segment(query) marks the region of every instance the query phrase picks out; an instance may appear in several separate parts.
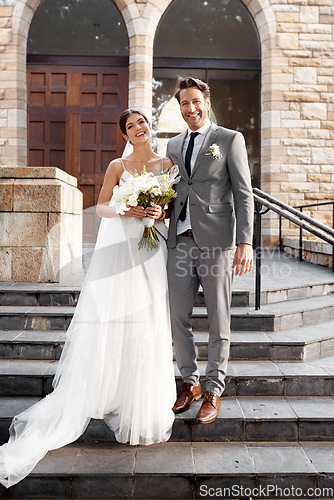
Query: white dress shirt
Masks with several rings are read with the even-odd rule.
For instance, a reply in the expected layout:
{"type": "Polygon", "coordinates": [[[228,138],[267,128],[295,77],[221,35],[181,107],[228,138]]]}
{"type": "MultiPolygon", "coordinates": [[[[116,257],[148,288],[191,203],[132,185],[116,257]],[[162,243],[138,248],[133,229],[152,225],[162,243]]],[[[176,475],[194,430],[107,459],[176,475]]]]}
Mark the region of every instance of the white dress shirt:
{"type": "MultiPolygon", "coordinates": [[[[200,134],[195,137],[194,142],[194,148],[192,154],[190,165],[191,165],[191,172],[194,167],[199,152],[201,148],[205,138],[211,126],[211,121],[208,121],[207,123],[197,130],[196,131],[200,134]]],[[[191,224],[189,206],[189,197],[187,200],[186,216],[184,222],[178,219],[176,231],[178,235],[182,233],[191,228],[191,224]]],[[[182,153],[183,161],[185,161],[185,157],[190,138],[190,135],[193,131],[188,128],[186,137],[183,146],[182,153]]]]}

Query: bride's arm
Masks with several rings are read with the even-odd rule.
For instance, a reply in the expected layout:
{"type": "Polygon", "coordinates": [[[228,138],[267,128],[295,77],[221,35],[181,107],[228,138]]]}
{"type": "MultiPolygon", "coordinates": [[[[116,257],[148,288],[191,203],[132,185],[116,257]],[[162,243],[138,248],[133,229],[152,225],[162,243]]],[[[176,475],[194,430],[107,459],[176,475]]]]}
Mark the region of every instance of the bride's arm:
{"type": "Polygon", "coordinates": [[[106,172],[101,190],[99,194],[98,200],[96,208],[96,214],[100,217],[112,218],[116,216],[116,207],[110,207],[109,205],[113,192],[114,187],[118,184],[122,173],[122,167],[120,162],[118,159],[112,161],[109,165],[106,172]]]}
{"type": "Polygon", "coordinates": [[[96,206],[96,213],[99,217],[104,218],[112,218],[116,216],[116,208],[114,207],[109,206],[107,201],[107,203],[102,204],[102,203],[96,206]]]}
{"type": "MultiPolygon", "coordinates": [[[[112,218],[119,214],[116,213],[116,208],[109,206],[110,201],[112,197],[114,187],[119,184],[121,176],[123,172],[123,168],[120,160],[116,159],[111,162],[108,167],[105,175],[104,180],[99,196],[96,208],[96,214],[100,217],[108,218],[112,218]]],[[[124,213],[124,216],[129,217],[134,217],[141,218],[146,215],[144,207],[132,207],[124,213]]]]}

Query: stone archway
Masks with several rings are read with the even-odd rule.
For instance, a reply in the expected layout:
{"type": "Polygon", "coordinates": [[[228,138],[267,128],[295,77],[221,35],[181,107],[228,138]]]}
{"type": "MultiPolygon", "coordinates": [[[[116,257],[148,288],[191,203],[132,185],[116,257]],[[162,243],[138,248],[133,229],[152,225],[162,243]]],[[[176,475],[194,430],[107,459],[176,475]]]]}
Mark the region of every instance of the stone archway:
{"type": "Polygon", "coordinates": [[[261,51],[258,33],[252,16],[241,1],[230,1],[210,0],[206,2],[195,0],[190,4],[185,0],[175,0],[169,6],[160,22],[156,33],[154,45],[154,81],[153,102],[154,120],[158,134],[158,143],[165,142],[179,131],[172,116],[169,126],[164,119],[165,129],[160,128],[161,123],[160,114],[175,92],[175,84],[177,77],[192,76],[207,82],[211,89],[211,103],[216,115],[218,125],[238,130],[245,135],[251,172],[254,186],[258,187],[260,182],[260,105],[261,51]],[[182,24],[182,31],[178,28],[182,24]]]}
{"type": "MultiPolygon", "coordinates": [[[[11,92],[8,101],[7,125],[11,130],[11,136],[10,149],[3,149],[2,164],[26,166],[27,153],[26,134],[26,77],[25,73],[27,36],[32,18],[42,0],[17,0],[12,10],[12,25],[6,34],[7,44],[5,51],[5,58],[13,67],[7,88],[11,92]]],[[[153,38],[158,24],[164,12],[173,0],[149,0],[145,3],[132,0],[114,0],[122,15],[126,24],[130,41],[129,86],[129,105],[142,107],[151,116],[153,38]]],[[[272,52],[276,45],[276,18],[268,0],[242,0],[253,17],[260,36],[262,53],[262,89],[261,93],[262,111],[262,129],[266,131],[266,135],[271,136],[270,128],[276,127],[278,119],[272,104],[272,95],[274,83],[266,83],[273,71],[273,61],[272,52]]],[[[262,150],[262,159],[268,158],[267,150],[262,150]]],[[[4,141],[1,146],[9,146],[8,142],[4,141]]],[[[1,70],[7,71],[4,65],[1,70]]]]}
{"type": "MultiPolygon", "coordinates": [[[[261,122],[262,135],[266,135],[266,141],[261,140],[261,158],[262,162],[261,169],[262,174],[268,173],[271,165],[273,166],[275,161],[272,156],[266,145],[268,139],[274,138],[272,134],[271,129],[280,127],[280,121],[274,105],[273,95],[275,91],[275,82],[272,76],[274,73],[274,57],[273,52],[276,47],[276,37],[277,33],[276,26],[276,18],[272,7],[269,0],[240,0],[246,6],[254,21],[259,34],[261,46],[261,72],[262,76],[261,91],[261,114],[262,124],[261,122]]],[[[175,0],[161,0],[158,2],[153,2],[162,10],[162,15],[166,10],[175,0]]],[[[271,187],[266,185],[269,191],[271,187]]],[[[149,4],[153,0],[148,0],[149,4]]]]}
{"type": "MultiPolygon", "coordinates": [[[[2,68],[3,75],[8,70],[7,89],[8,99],[7,116],[3,117],[7,122],[7,128],[10,129],[10,142],[5,140],[1,145],[9,148],[2,150],[2,164],[6,165],[21,166],[27,166],[27,108],[26,75],[27,40],[30,27],[34,14],[43,0],[16,0],[14,7],[8,7],[11,11],[10,15],[11,21],[11,25],[8,29],[4,41],[6,46],[4,52],[4,58],[0,57],[0,61],[4,60],[2,68]],[[11,69],[6,69],[9,63],[11,69]]],[[[128,28],[129,26],[129,5],[136,5],[135,0],[111,0],[117,6],[128,28]]]]}
{"type": "Polygon", "coordinates": [[[116,5],[110,0],[81,0],[77,2],[70,0],[45,0],[35,13],[30,26],[27,46],[28,166],[56,166],[77,178],[79,187],[84,196],[84,208],[92,207],[96,204],[107,167],[111,161],[122,154],[124,143],[117,124],[119,115],[127,107],[128,67],[128,38],[124,21],[116,5]]]}
{"type": "MultiPolygon", "coordinates": [[[[276,17],[269,0],[241,0],[251,15],[258,31],[261,47],[261,107],[260,111],[261,117],[261,147],[260,156],[261,188],[270,193],[277,191],[275,174],[280,171],[282,158],[282,145],[280,141],[281,117],[281,113],[277,109],[277,95],[282,95],[282,88],[280,82],[277,78],[277,73],[280,72],[280,62],[276,61],[277,57],[277,34],[276,17]]],[[[277,240],[271,235],[276,232],[277,221],[275,216],[268,214],[267,216],[264,242],[271,244],[277,240]]],[[[174,0],[161,0],[158,4],[164,13],[174,0]]]]}

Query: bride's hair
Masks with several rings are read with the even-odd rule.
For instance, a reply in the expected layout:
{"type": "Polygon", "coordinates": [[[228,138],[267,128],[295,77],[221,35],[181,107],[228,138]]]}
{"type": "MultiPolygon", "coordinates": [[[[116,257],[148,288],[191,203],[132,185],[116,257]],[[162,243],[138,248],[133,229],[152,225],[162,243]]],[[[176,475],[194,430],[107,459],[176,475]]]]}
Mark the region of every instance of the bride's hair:
{"type": "Polygon", "coordinates": [[[148,124],[149,122],[149,121],[145,114],[141,111],[137,109],[131,108],[130,108],[123,111],[119,118],[119,126],[121,130],[122,134],[127,135],[126,128],[126,124],[127,120],[131,115],[135,113],[141,115],[148,124]]]}

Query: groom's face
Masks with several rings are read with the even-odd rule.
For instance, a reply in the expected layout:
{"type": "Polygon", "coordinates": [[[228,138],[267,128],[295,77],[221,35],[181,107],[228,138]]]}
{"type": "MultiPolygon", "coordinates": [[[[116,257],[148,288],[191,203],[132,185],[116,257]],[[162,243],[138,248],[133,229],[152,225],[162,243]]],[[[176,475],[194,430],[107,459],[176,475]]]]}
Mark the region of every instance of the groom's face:
{"type": "Polygon", "coordinates": [[[210,100],[205,98],[200,90],[195,87],[189,87],[191,88],[182,89],[180,92],[180,108],[183,119],[185,120],[191,130],[196,131],[205,124],[208,120],[210,104],[210,100]]]}

